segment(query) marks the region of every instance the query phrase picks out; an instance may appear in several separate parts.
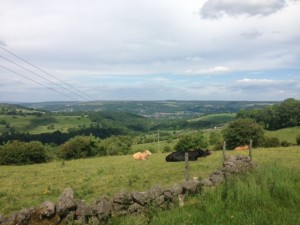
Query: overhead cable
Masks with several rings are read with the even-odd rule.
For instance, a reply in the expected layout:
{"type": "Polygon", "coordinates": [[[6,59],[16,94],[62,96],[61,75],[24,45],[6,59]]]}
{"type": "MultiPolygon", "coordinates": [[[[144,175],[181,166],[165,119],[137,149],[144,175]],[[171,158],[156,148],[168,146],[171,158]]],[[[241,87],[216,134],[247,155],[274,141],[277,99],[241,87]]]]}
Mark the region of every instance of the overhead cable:
{"type": "MultiPolygon", "coordinates": [[[[83,95],[85,96],[87,96],[83,98],[85,99],[89,101],[97,101],[96,99],[88,95],[79,89],[58,78],[55,76],[45,71],[37,66],[34,65],[21,57],[20,57],[12,52],[0,46],[0,50],[1,49],[12,55],[17,58],[31,66],[46,74],[51,77],[54,78],[60,82],[68,86],[68,87],[73,89],[74,90],[67,89],[73,93],[76,93],[77,97],[79,94],[73,91],[75,90],[81,93],[82,95],[80,95],[82,99],[83,97],[81,96],[83,95]]],[[[42,79],[46,79],[46,80],[48,79],[44,78],[42,79]]],[[[33,74],[37,75],[36,73],[33,74]]],[[[22,67],[23,69],[25,68],[23,67],[22,67]]],[[[60,84],[59,86],[61,87],[60,84]]],[[[15,62],[14,64],[16,64],[15,62]]],[[[58,85],[57,83],[56,85],[58,85]]]]}
{"type": "Polygon", "coordinates": [[[27,77],[19,73],[4,66],[0,64],[1,67],[9,71],[22,77],[36,83],[53,91],[63,95],[76,101],[78,100],[73,97],[66,94],[55,89],[51,87],[49,87],[40,82],[37,81],[27,77]]]}
{"type": "Polygon", "coordinates": [[[89,101],[91,100],[86,98],[86,97],[79,94],[72,90],[68,89],[63,86],[52,81],[38,74],[31,70],[26,68],[19,64],[14,62],[9,59],[5,57],[0,55],[0,58],[2,58],[8,61],[13,64],[18,66],[31,73],[32,73],[37,76],[55,85],[56,86],[57,86],[69,92],[71,92],[76,95],[88,101],[89,101]]]}

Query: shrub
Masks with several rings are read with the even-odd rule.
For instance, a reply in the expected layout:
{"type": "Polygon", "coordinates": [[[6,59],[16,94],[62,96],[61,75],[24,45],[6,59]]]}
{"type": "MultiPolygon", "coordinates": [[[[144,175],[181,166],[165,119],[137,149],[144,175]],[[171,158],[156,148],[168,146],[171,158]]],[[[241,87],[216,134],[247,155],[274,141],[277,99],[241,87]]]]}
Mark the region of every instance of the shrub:
{"type": "Polygon", "coordinates": [[[264,137],[264,147],[268,148],[271,147],[276,147],[280,146],[280,140],[276,137],[264,137]]]}
{"type": "Polygon", "coordinates": [[[9,142],[0,148],[0,165],[22,165],[27,164],[42,163],[47,161],[47,158],[45,149],[44,145],[40,142],[36,141],[27,142],[13,141],[14,142],[9,142]]]}
{"type": "Polygon", "coordinates": [[[95,154],[94,152],[95,152],[94,148],[96,148],[96,147],[95,143],[91,137],[87,136],[77,136],[75,137],[70,139],[66,142],[60,147],[61,157],[64,159],[73,159],[84,158],[89,157],[95,154]]]}
{"type": "Polygon", "coordinates": [[[202,132],[195,132],[197,133],[189,134],[188,134],[182,137],[175,146],[175,150],[178,151],[183,151],[192,149],[207,148],[208,144],[208,142],[206,138],[204,137],[202,132]]]}
{"type": "Polygon", "coordinates": [[[281,142],[281,146],[286,147],[287,147],[291,145],[290,141],[284,140],[281,142]]]}
{"type": "Polygon", "coordinates": [[[222,150],[223,149],[224,141],[222,140],[220,141],[213,146],[213,150],[215,151],[222,150]]]}
{"type": "Polygon", "coordinates": [[[226,140],[227,145],[229,149],[233,149],[237,146],[245,145],[249,144],[251,138],[253,141],[253,145],[254,147],[262,145],[264,136],[264,131],[262,127],[262,126],[250,119],[239,119],[235,121],[230,123],[228,127],[226,127],[223,131],[224,140],[226,140]]]}
{"type": "Polygon", "coordinates": [[[171,147],[167,145],[163,147],[163,153],[171,152],[171,147]]]}
{"type": "Polygon", "coordinates": [[[210,133],[209,138],[210,145],[216,145],[220,143],[221,141],[222,143],[223,138],[221,133],[217,131],[214,131],[210,133]]]}
{"type": "Polygon", "coordinates": [[[133,143],[133,141],[131,137],[127,136],[112,136],[112,137],[105,139],[101,144],[101,146],[102,152],[106,154],[107,155],[122,155],[131,153],[131,150],[130,150],[133,143]]]}

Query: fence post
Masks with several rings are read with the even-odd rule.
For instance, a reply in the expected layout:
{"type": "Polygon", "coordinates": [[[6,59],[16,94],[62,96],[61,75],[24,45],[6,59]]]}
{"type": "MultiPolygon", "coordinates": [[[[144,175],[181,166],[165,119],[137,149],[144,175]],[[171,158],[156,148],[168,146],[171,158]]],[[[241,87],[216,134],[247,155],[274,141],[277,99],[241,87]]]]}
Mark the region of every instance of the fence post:
{"type": "Polygon", "coordinates": [[[185,180],[188,181],[189,179],[189,155],[186,151],[185,156],[185,180]]]}
{"type": "Polygon", "coordinates": [[[252,147],[253,141],[251,138],[250,141],[249,152],[250,160],[252,160],[252,147]]]}
{"type": "Polygon", "coordinates": [[[223,161],[222,161],[224,165],[226,158],[226,141],[224,141],[223,144],[223,161]]]}

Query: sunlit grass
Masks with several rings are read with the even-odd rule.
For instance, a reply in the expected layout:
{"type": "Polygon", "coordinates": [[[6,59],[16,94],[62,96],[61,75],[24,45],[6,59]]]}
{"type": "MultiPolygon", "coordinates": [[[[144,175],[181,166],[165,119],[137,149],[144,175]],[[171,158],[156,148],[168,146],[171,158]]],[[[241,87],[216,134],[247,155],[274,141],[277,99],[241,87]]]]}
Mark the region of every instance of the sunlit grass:
{"type": "MultiPolygon", "coordinates": [[[[163,187],[170,187],[174,184],[183,181],[185,178],[184,162],[174,163],[169,163],[165,162],[165,157],[168,153],[158,153],[152,155],[148,161],[137,161],[133,160],[131,155],[103,157],[96,158],[65,161],[57,161],[49,163],[23,166],[0,166],[0,214],[7,214],[25,207],[36,206],[47,200],[57,201],[60,194],[65,188],[70,187],[74,189],[75,197],[82,199],[90,202],[97,198],[107,195],[111,196],[117,192],[122,191],[144,191],[154,186],[159,185],[163,187]]],[[[253,159],[260,164],[275,161],[288,168],[295,170],[300,171],[300,147],[290,147],[286,148],[253,149],[253,159]]],[[[194,162],[190,162],[190,177],[206,178],[214,170],[221,167],[222,163],[222,153],[220,150],[205,158],[201,158],[194,162]]],[[[240,152],[228,151],[226,155],[235,154],[249,154],[246,152],[240,152]]]]}
{"type": "Polygon", "coordinates": [[[247,224],[251,225],[280,224],[291,225],[300,224],[300,186],[299,149],[273,149],[271,153],[260,149],[261,151],[257,153],[256,158],[261,162],[256,170],[242,175],[233,177],[223,184],[213,189],[199,195],[194,196],[187,201],[185,207],[181,208],[177,207],[169,211],[162,211],[156,210],[148,212],[144,215],[140,216],[130,216],[118,218],[113,218],[112,224],[133,225],[143,224],[160,225],[170,225],[177,224],[194,225],[202,224],[217,225],[221,224],[226,225],[234,225],[247,224]],[[284,153],[291,154],[296,160],[289,164],[281,154],[284,153]],[[281,160],[277,160],[277,157],[271,157],[267,160],[259,157],[272,153],[273,156],[279,153],[281,160]]]}
{"type": "MultiPolygon", "coordinates": [[[[165,158],[166,154],[153,154],[148,161],[135,161],[131,155],[121,156],[115,156],[65,161],[59,161],[43,164],[23,166],[1,166],[0,179],[0,213],[6,213],[26,207],[39,204],[46,200],[51,200],[56,201],[60,194],[65,188],[70,187],[74,189],[76,197],[81,198],[87,201],[91,201],[96,198],[105,195],[112,195],[119,191],[144,191],[155,185],[159,185],[164,187],[168,187],[176,183],[185,179],[184,163],[166,163],[165,158]]],[[[190,162],[190,176],[201,177],[206,177],[213,170],[217,168],[221,165],[220,155],[217,153],[210,157],[203,158],[195,162],[190,162]]]]}
{"type": "MultiPolygon", "coordinates": [[[[77,128],[85,126],[85,127],[89,127],[91,123],[90,119],[86,117],[76,116],[59,116],[50,117],[50,119],[46,117],[39,117],[31,115],[24,116],[16,115],[0,115],[0,120],[5,120],[9,125],[11,127],[20,132],[27,132],[31,134],[47,133],[52,132],[58,130],[62,132],[67,132],[69,128],[77,128]],[[49,126],[53,126],[50,130],[49,126]]],[[[0,132],[6,131],[5,125],[0,125],[0,132]]]]}
{"type": "Polygon", "coordinates": [[[290,142],[292,144],[296,144],[296,136],[299,135],[300,135],[300,126],[296,126],[296,127],[285,128],[274,131],[266,131],[265,134],[267,136],[272,137],[276,137],[281,141],[285,141],[283,140],[290,142]]]}
{"type": "Polygon", "coordinates": [[[190,122],[201,121],[211,121],[213,123],[219,122],[220,123],[226,123],[231,121],[234,120],[234,119],[236,115],[235,113],[214,113],[216,114],[211,114],[203,116],[202,116],[192,119],[187,120],[190,122]]]}

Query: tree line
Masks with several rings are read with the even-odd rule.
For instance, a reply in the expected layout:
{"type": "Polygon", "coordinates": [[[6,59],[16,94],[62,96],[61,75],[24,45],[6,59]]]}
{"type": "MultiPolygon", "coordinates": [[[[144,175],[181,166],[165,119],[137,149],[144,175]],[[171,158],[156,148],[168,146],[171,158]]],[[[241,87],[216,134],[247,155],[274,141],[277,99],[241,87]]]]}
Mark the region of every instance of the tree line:
{"type": "Polygon", "coordinates": [[[300,101],[293,98],[289,98],[280,103],[260,109],[240,110],[237,114],[237,118],[250,118],[256,122],[260,124],[267,130],[276,130],[289,127],[300,126],[300,101]]]}
{"type": "Polygon", "coordinates": [[[85,136],[92,135],[101,138],[106,138],[115,135],[124,135],[129,133],[127,132],[121,128],[86,128],[84,129],[76,130],[66,133],[64,133],[60,131],[55,131],[51,133],[32,134],[26,133],[20,133],[16,132],[12,133],[5,133],[1,135],[0,136],[0,143],[5,143],[9,141],[17,140],[23,142],[38,141],[44,144],[52,144],[59,145],[76,136],[81,135],[87,135],[85,136]]]}
{"type": "Polygon", "coordinates": [[[79,135],[71,138],[59,146],[52,146],[47,144],[43,144],[39,141],[32,141],[28,142],[18,141],[10,141],[0,146],[0,165],[19,165],[41,163],[58,159],[65,159],[63,160],[85,158],[98,156],[119,155],[129,154],[131,150],[131,146],[133,142],[131,136],[112,136],[108,138],[104,139],[99,138],[92,135],[85,136],[79,135]]]}

